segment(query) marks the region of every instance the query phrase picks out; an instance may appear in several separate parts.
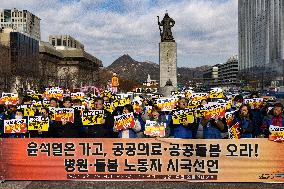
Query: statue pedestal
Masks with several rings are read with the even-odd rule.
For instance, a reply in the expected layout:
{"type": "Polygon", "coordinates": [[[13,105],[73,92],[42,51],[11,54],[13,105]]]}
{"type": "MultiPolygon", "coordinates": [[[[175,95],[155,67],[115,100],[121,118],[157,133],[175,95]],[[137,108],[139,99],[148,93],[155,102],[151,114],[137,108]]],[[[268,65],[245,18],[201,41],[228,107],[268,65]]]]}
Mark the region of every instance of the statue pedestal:
{"type": "Polygon", "coordinates": [[[159,54],[160,74],[160,88],[165,87],[167,81],[170,79],[172,82],[173,87],[177,88],[177,46],[176,42],[162,42],[160,43],[159,44],[159,54]]]}
{"type": "Polygon", "coordinates": [[[173,86],[163,86],[165,87],[161,87],[159,91],[159,93],[163,94],[164,97],[170,97],[171,96],[171,92],[173,91],[177,91],[177,88],[173,86]]]}

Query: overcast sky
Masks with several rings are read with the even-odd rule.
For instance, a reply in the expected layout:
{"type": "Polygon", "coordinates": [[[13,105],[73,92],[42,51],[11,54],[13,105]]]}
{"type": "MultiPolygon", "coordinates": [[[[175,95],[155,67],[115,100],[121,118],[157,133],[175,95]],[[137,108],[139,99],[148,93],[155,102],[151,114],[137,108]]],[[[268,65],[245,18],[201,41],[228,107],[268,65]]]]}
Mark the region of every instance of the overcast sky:
{"type": "Polygon", "coordinates": [[[178,51],[178,67],[193,67],[223,63],[231,56],[237,54],[238,24],[237,20],[238,6],[237,0],[1,0],[0,9],[9,9],[13,8],[22,9],[26,9],[41,18],[41,33],[43,41],[48,41],[48,35],[58,35],[67,34],[72,36],[83,43],[86,51],[94,55],[103,61],[104,66],[107,66],[120,56],[124,54],[128,54],[136,60],[141,61],[149,60],[158,63],[159,59],[159,45],[160,39],[157,21],[158,14],[162,19],[167,9],[169,14],[176,22],[175,26],[172,29],[174,37],[177,43],[178,51]]]}

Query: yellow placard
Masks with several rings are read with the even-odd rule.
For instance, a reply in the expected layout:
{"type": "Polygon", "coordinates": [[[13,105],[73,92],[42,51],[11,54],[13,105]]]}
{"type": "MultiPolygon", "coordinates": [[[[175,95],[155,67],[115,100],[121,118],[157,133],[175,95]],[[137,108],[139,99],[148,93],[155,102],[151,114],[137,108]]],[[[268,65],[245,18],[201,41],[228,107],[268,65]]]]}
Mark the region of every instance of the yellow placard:
{"type": "Polygon", "coordinates": [[[85,111],[83,112],[82,121],[83,125],[87,126],[88,125],[93,125],[102,124],[102,120],[104,119],[104,110],[88,110],[90,111],[85,111]]]}
{"type": "Polygon", "coordinates": [[[49,119],[47,118],[45,118],[41,116],[37,116],[33,117],[30,117],[29,120],[28,126],[28,130],[33,130],[48,131],[49,125],[49,119]]]}
{"type": "Polygon", "coordinates": [[[187,110],[175,110],[174,109],[172,118],[173,120],[173,124],[177,124],[192,123],[194,122],[194,112],[187,110]]]}

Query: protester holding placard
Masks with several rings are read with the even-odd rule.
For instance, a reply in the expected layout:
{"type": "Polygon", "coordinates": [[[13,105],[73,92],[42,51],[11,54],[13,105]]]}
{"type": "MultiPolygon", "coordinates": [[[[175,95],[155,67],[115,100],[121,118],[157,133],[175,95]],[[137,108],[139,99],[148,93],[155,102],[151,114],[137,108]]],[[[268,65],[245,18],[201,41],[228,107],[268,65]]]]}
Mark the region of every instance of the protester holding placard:
{"type": "MultiPolygon", "coordinates": [[[[134,118],[134,124],[133,128],[124,129],[119,131],[115,128],[114,127],[114,131],[118,131],[118,137],[121,138],[137,138],[137,134],[141,129],[141,125],[142,125],[138,119],[136,118],[134,118]]],[[[123,109],[123,113],[121,114],[127,114],[134,113],[134,110],[132,105],[128,104],[126,105],[125,105],[123,109]]]]}
{"type": "Polygon", "coordinates": [[[275,103],[273,109],[273,115],[271,116],[265,117],[267,118],[263,120],[263,123],[261,128],[264,130],[266,130],[266,136],[270,125],[282,127],[284,127],[284,122],[283,109],[283,105],[280,103],[275,103]]]}
{"type": "MultiPolygon", "coordinates": [[[[49,110],[50,109],[42,107],[44,108],[41,108],[40,112],[39,112],[38,116],[41,117],[40,119],[48,120],[48,122],[46,121],[48,126],[48,130],[46,131],[44,131],[40,129],[31,131],[30,129],[29,131],[31,139],[32,138],[49,138],[52,133],[50,133],[49,125],[53,123],[54,121],[49,118],[49,110]]],[[[30,122],[29,123],[30,125],[30,122]]]]}
{"type": "MultiPolygon", "coordinates": [[[[196,114],[195,114],[197,126],[194,128],[193,133],[193,138],[203,139],[204,137],[204,128],[202,124],[201,123],[204,118],[196,116],[198,115],[196,114]]],[[[197,107],[200,109],[202,109],[207,103],[208,105],[208,100],[206,99],[202,99],[199,106],[197,107]]]]}
{"type": "Polygon", "coordinates": [[[267,120],[271,119],[272,115],[273,117],[273,112],[274,104],[272,104],[268,102],[267,102],[261,110],[261,121],[262,121],[261,125],[260,129],[261,127],[261,134],[256,138],[268,138],[269,136],[269,128],[265,126],[267,125],[265,124],[264,124],[267,120]]]}
{"type": "Polygon", "coordinates": [[[243,138],[252,138],[252,134],[254,126],[253,125],[253,118],[251,114],[250,113],[250,109],[249,105],[245,104],[243,104],[239,109],[234,119],[233,123],[239,123],[239,131],[241,135],[240,137],[243,138]]]}
{"type": "MultiPolygon", "coordinates": [[[[163,124],[165,126],[164,129],[164,136],[161,136],[166,138],[170,136],[170,128],[169,126],[170,124],[166,118],[166,116],[161,114],[161,109],[159,107],[155,106],[151,109],[150,113],[146,119],[146,124],[148,119],[150,121],[154,121],[158,124],[155,125],[161,128],[162,126],[163,128],[163,124]]],[[[146,135],[148,134],[144,132],[145,135],[143,136],[148,137],[158,137],[155,135],[156,136],[150,135],[146,135]]],[[[145,127],[145,132],[147,129],[147,124],[145,127]]]]}
{"type": "MultiPolygon", "coordinates": [[[[26,119],[24,116],[24,111],[22,109],[18,109],[15,111],[15,115],[14,119],[17,120],[22,120],[26,119]]],[[[27,134],[28,133],[10,133],[12,134],[7,134],[7,137],[10,138],[25,138],[27,134]]]]}
{"type": "MultiPolygon", "coordinates": [[[[171,119],[171,128],[172,126],[171,135],[174,136],[176,138],[178,138],[189,139],[193,137],[192,133],[196,124],[194,123],[187,123],[178,124],[174,124],[172,118],[171,119]]],[[[185,110],[188,106],[188,99],[184,98],[180,98],[178,101],[177,110],[185,110]]]]}
{"type": "Polygon", "coordinates": [[[74,111],[74,120],[76,123],[76,124],[80,125],[79,137],[85,137],[87,132],[87,131],[86,127],[82,126],[82,118],[81,116],[83,111],[85,107],[82,105],[82,101],[79,99],[76,99],[72,100],[74,111]],[[82,107],[83,109],[81,110],[77,109],[77,107],[82,107]]]}
{"type": "Polygon", "coordinates": [[[205,111],[204,117],[203,115],[202,117],[201,124],[203,127],[203,135],[205,139],[220,139],[222,138],[222,134],[221,133],[225,131],[226,126],[225,117],[224,119],[226,109],[224,104],[220,104],[216,102],[210,102],[210,104],[204,105],[205,111]]]}
{"type": "Polygon", "coordinates": [[[203,118],[201,122],[202,127],[203,125],[203,130],[204,138],[207,139],[221,139],[222,137],[222,135],[221,134],[225,127],[223,120],[216,118],[218,117],[213,117],[215,118],[207,119],[203,118]]]}
{"type": "Polygon", "coordinates": [[[104,103],[103,98],[99,97],[96,97],[94,101],[94,109],[97,110],[104,110],[104,116],[104,117],[101,122],[101,124],[99,124],[87,126],[86,127],[87,132],[86,137],[91,138],[110,138],[114,136],[113,131],[113,126],[114,120],[113,122],[113,117],[110,112],[109,112],[105,110],[104,109],[104,103]]]}
{"type": "Polygon", "coordinates": [[[262,131],[261,129],[262,121],[261,109],[263,106],[263,98],[259,98],[258,93],[254,92],[250,95],[250,99],[244,99],[244,104],[248,104],[250,107],[250,114],[252,115],[253,127],[254,125],[253,132],[253,138],[254,138],[260,135],[262,131]]]}
{"type": "Polygon", "coordinates": [[[53,127],[56,131],[57,134],[56,135],[60,138],[75,138],[79,137],[80,131],[80,127],[82,127],[82,124],[77,113],[77,116],[75,116],[74,110],[71,109],[72,103],[72,101],[70,97],[65,97],[63,100],[63,107],[65,108],[56,108],[55,115],[55,122],[53,127]],[[64,112],[68,110],[66,113],[67,115],[72,117],[65,117],[64,118],[64,119],[59,120],[58,121],[56,117],[60,118],[60,116],[58,116],[63,114],[58,114],[58,112],[64,112]],[[70,108],[73,112],[69,112],[70,108]]]}

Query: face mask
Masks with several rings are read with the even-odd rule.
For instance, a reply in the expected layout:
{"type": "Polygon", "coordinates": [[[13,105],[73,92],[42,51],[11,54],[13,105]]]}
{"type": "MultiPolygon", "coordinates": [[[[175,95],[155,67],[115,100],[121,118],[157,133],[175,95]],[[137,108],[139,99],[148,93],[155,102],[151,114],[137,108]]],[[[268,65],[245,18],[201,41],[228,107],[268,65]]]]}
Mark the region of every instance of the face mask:
{"type": "Polygon", "coordinates": [[[17,116],[16,114],[15,119],[22,119],[24,117],[22,116],[17,116]]]}
{"type": "Polygon", "coordinates": [[[45,117],[43,118],[48,117],[46,115],[42,113],[42,114],[39,115],[43,117],[45,117]]]}

